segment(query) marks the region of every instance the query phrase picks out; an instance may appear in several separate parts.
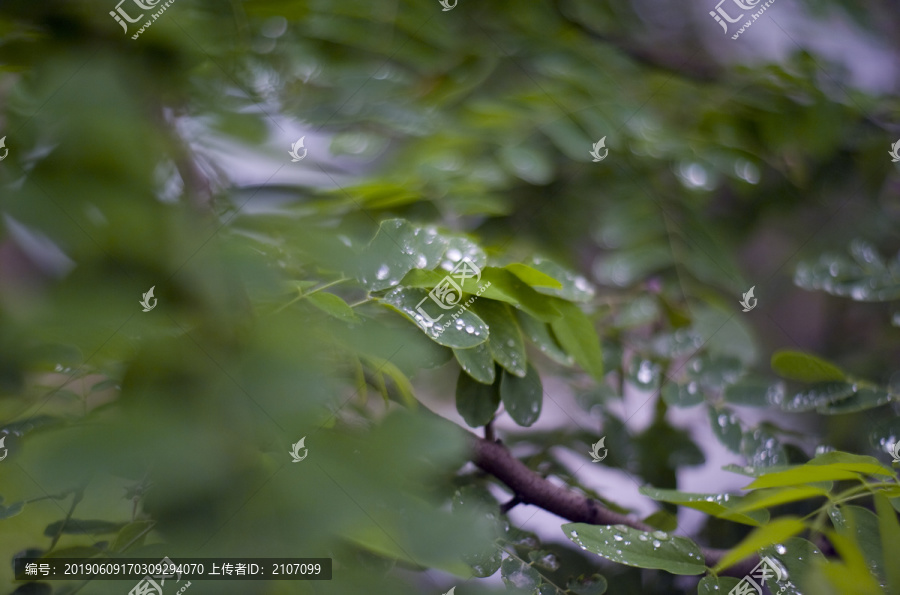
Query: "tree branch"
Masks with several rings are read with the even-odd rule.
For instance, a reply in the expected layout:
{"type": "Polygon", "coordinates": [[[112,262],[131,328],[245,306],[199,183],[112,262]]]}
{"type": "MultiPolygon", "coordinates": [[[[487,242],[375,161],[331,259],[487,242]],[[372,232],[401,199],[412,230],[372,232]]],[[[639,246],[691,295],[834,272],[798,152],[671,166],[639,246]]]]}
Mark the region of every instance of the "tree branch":
{"type": "MultiPolygon", "coordinates": [[[[533,471],[513,456],[503,444],[469,435],[475,465],[500,480],[512,490],[516,498],[523,503],[534,505],[570,521],[598,525],[610,525],[621,524],[643,531],[652,531],[656,529],[633,517],[620,514],[610,510],[597,501],[565,487],[557,486],[533,471]]],[[[755,556],[730,567],[720,574],[741,577],[749,573],[759,560],[755,556]]],[[[721,560],[728,550],[701,548],[707,565],[713,567],[721,560]]]]}

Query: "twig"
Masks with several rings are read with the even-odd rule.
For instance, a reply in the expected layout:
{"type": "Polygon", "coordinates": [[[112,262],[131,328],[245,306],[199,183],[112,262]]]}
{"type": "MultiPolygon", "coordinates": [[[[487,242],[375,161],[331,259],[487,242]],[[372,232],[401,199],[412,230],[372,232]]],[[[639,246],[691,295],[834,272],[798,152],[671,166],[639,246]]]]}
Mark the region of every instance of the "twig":
{"type": "MultiPolygon", "coordinates": [[[[565,487],[558,486],[543,478],[514,457],[502,443],[482,439],[470,434],[470,441],[475,465],[506,484],[519,499],[573,522],[579,522],[596,525],[624,525],[643,531],[651,532],[656,529],[635,518],[611,511],[599,502],[565,487]]],[[[721,574],[729,576],[741,577],[748,574],[758,562],[758,558],[754,556],[725,569],[721,574]]],[[[701,548],[707,566],[713,567],[724,557],[728,550],[701,548]]]]}

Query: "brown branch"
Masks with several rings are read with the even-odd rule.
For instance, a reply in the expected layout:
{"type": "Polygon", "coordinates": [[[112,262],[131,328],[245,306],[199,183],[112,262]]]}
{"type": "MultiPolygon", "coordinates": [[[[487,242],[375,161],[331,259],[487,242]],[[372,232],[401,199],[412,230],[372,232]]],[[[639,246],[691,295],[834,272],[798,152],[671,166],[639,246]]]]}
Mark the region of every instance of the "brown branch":
{"type": "MultiPolygon", "coordinates": [[[[654,531],[652,527],[635,518],[611,511],[599,502],[568,488],[555,485],[533,471],[513,456],[507,448],[498,442],[493,442],[470,435],[470,441],[473,452],[473,462],[480,468],[500,480],[512,490],[516,498],[523,503],[534,505],[570,521],[598,525],[610,525],[621,524],[643,531],[654,531]]],[[[748,574],[758,562],[758,558],[754,556],[736,564],[721,573],[725,575],[740,577],[748,574]]],[[[707,566],[714,567],[729,550],[701,548],[707,566]]]]}

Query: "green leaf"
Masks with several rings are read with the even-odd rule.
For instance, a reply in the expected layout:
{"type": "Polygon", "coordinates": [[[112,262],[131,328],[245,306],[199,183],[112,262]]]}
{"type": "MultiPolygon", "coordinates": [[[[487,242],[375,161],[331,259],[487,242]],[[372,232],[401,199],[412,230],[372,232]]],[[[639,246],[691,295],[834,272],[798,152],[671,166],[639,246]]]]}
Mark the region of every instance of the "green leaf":
{"type": "Polygon", "coordinates": [[[703,556],[698,546],[689,539],[681,537],[673,537],[663,531],[645,532],[622,525],[591,525],[583,523],[567,523],[561,527],[568,538],[585,549],[618,563],[642,568],[661,569],[673,574],[686,575],[702,574],[706,569],[703,556]]]}
{"type": "Polygon", "coordinates": [[[785,395],[785,386],[783,382],[772,383],[764,379],[758,378],[744,378],[733,384],[727,385],[724,390],[723,397],[726,402],[737,405],[756,407],[766,407],[782,403],[785,395]]]}
{"type": "Polygon", "coordinates": [[[409,407],[415,407],[418,403],[413,393],[413,388],[409,380],[406,376],[398,367],[388,360],[372,361],[375,368],[380,374],[384,374],[391,378],[401,397],[404,404],[409,407]]]}
{"type": "Polygon", "coordinates": [[[580,302],[590,302],[595,294],[595,288],[583,276],[573,272],[549,260],[535,258],[532,264],[534,268],[550,276],[561,284],[561,289],[556,289],[549,287],[538,287],[537,290],[542,293],[559,297],[569,301],[580,302]]]}
{"type": "Polygon", "coordinates": [[[502,552],[495,546],[492,550],[474,553],[468,553],[463,556],[464,561],[470,566],[475,577],[484,578],[494,575],[500,569],[502,561],[502,552]]]}
{"type": "MultiPolygon", "coordinates": [[[[463,281],[455,280],[464,294],[504,302],[524,311],[542,321],[549,322],[559,317],[560,313],[554,306],[556,299],[539,293],[509,271],[499,267],[485,267],[481,272],[480,279],[473,277],[468,278],[463,281]]],[[[419,288],[433,288],[446,276],[444,272],[412,270],[402,280],[402,287],[419,288]]]]}
{"type": "Polygon", "coordinates": [[[783,410],[791,412],[805,412],[827,408],[840,401],[851,398],[854,394],[854,384],[840,382],[828,382],[824,383],[817,383],[806,390],[796,393],[793,397],[785,399],[780,405],[783,410]]]}
{"type": "Polygon", "coordinates": [[[749,465],[757,468],[783,466],[788,462],[787,453],[779,440],[771,433],[766,430],[758,428],[744,434],[741,441],[741,454],[746,457],[749,465]]]}
{"type": "Polygon", "coordinates": [[[772,354],[771,365],[774,371],[783,377],[804,382],[818,382],[845,381],[846,377],[843,371],[835,365],[825,360],[803,352],[788,350],[781,350],[772,354]]]}
{"type": "Polygon", "coordinates": [[[518,425],[526,427],[531,426],[540,416],[543,400],[543,389],[539,374],[535,368],[529,364],[526,375],[521,378],[512,375],[504,370],[501,375],[500,388],[500,396],[507,413],[518,425]]]}
{"type": "Polygon", "coordinates": [[[541,583],[541,577],[538,571],[516,558],[510,556],[503,560],[501,567],[501,576],[505,585],[509,588],[514,588],[525,592],[529,592],[538,588],[541,583]]]}
{"type": "Polygon", "coordinates": [[[573,356],[578,365],[599,382],[603,382],[603,358],[599,338],[592,322],[580,309],[577,305],[557,298],[553,304],[562,314],[561,318],[551,321],[551,327],[564,350],[573,356]]]}
{"type": "Polygon", "coordinates": [[[505,266],[504,268],[532,287],[542,287],[560,289],[564,286],[555,278],[536,269],[526,265],[518,263],[514,263],[505,266]]]}
{"type": "Polygon", "coordinates": [[[819,487],[807,486],[809,487],[788,487],[757,490],[742,498],[739,504],[733,507],[733,511],[744,513],[772,507],[791,502],[817,497],[828,497],[831,492],[819,487]]]}
{"type": "Polygon", "coordinates": [[[466,371],[461,371],[457,379],[456,392],[456,404],[457,410],[470,427],[479,427],[485,425],[491,421],[500,403],[499,382],[489,385],[476,381],[466,371]]]}
{"type": "Polygon", "coordinates": [[[671,406],[684,408],[694,406],[704,401],[704,395],[699,389],[696,382],[693,382],[683,385],[676,384],[672,382],[668,382],[663,388],[661,395],[666,404],[671,406]]]}
{"type": "Polygon", "coordinates": [[[565,353],[552,333],[549,325],[521,311],[516,309],[515,312],[518,323],[524,335],[543,353],[559,364],[566,366],[572,366],[574,363],[574,357],[565,353]]]}
{"type": "Polygon", "coordinates": [[[643,494],[657,501],[667,502],[695,509],[715,517],[754,526],[760,526],[768,521],[769,515],[765,511],[750,513],[738,510],[747,498],[728,494],[710,494],[692,493],[649,487],[643,487],[638,490],[643,494]]]}
{"type": "Polygon", "coordinates": [[[732,577],[720,577],[712,575],[707,575],[701,579],[698,585],[698,595],[724,595],[728,593],[741,582],[740,580],[732,577]]]}
{"type": "Polygon", "coordinates": [[[804,523],[796,517],[782,517],[754,530],[737,545],[730,550],[719,562],[713,570],[718,573],[725,569],[746,558],[757,553],[760,549],[785,540],[799,533],[805,529],[804,523]]]}
{"type": "Polygon", "coordinates": [[[865,507],[843,504],[829,508],[829,515],[838,534],[851,540],[858,545],[859,550],[865,559],[869,568],[874,569],[876,574],[881,577],[886,577],[886,561],[882,547],[882,540],[879,517],[865,507]]]}
{"type": "Polygon", "coordinates": [[[124,553],[128,547],[138,546],[142,545],[153,526],[156,524],[155,521],[143,520],[139,521],[134,521],[124,526],[119,532],[112,546],[111,550],[116,553],[124,553]]]}
{"type": "Polygon", "coordinates": [[[467,349],[488,341],[489,328],[474,312],[466,310],[453,321],[452,316],[459,312],[456,308],[451,314],[440,309],[424,290],[407,288],[396,288],[382,298],[382,303],[400,313],[413,322],[430,338],[437,343],[446,347],[467,349]],[[432,323],[416,309],[421,307],[427,315],[437,322],[432,323]]]}
{"type": "MultiPolygon", "coordinates": [[[[493,267],[487,267],[483,270],[481,285],[487,287],[481,295],[487,298],[506,302],[524,311],[541,320],[548,322],[555,320],[560,316],[560,312],[555,306],[557,302],[552,298],[541,294],[529,286],[515,275],[505,269],[493,267]]],[[[467,283],[467,287],[474,286],[474,280],[470,279],[467,283]]]]}
{"type": "Polygon", "coordinates": [[[674,532],[677,528],[677,517],[665,510],[658,510],[642,520],[646,524],[652,527],[663,531],[674,532]]]}
{"type": "MultiPolygon", "coordinates": [[[[893,554],[900,552],[900,524],[897,519],[897,515],[887,497],[883,494],[876,492],[874,496],[875,507],[877,512],[881,541],[881,551],[893,554]]],[[[889,587],[889,593],[900,593],[900,565],[893,563],[886,563],[885,568],[886,577],[889,587]]]]}
{"type": "Polygon", "coordinates": [[[781,583],[772,580],[768,581],[770,589],[774,594],[783,589],[782,595],[805,595],[804,591],[799,590],[799,586],[806,582],[806,577],[817,572],[817,564],[826,561],[825,557],[813,543],[798,537],[793,537],[780,544],[762,549],[761,555],[778,560],[788,572],[788,580],[781,583]]]}
{"type": "Polygon", "coordinates": [[[576,595],[603,595],[606,591],[608,587],[607,580],[601,575],[595,574],[590,577],[584,577],[584,575],[571,579],[567,583],[567,589],[576,595]]]}
{"type": "MultiPolygon", "coordinates": [[[[24,501],[20,501],[14,503],[7,506],[0,504],[0,520],[7,519],[16,515],[20,513],[24,506],[24,501]]],[[[0,501],[2,501],[1,497],[0,501]]]]}
{"type": "Polygon", "coordinates": [[[882,406],[894,400],[894,397],[885,390],[878,388],[861,388],[855,392],[850,396],[835,403],[827,403],[819,406],[816,410],[819,413],[829,415],[838,415],[866,410],[882,406]]]}
{"type": "Polygon", "coordinates": [[[542,550],[532,550],[528,552],[528,562],[533,565],[539,568],[550,571],[554,571],[558,570],[560,566],[558,558],[551,551],[540,549],[542,550]]]}
{"type": "Polygon", "coordinates": [[[788,486],[828,481],[860,479],[860,475],[850,471],[828,466],[810,466],[804,465],[790,468],[786,470],[778,471],[760,476],[743,489],[753,489],[788,486]]]}
{"type": "Polygon", "coordinates": [[[741,360],[733,356],[712,355],[704,353],[703,355],[694,358],[686,364],[688,378],[699,382],[702,386],[720,389],[737,381],[742,371],[743,367],[741,360]]]}
{"type": "Polygon", "coordinates": [[[88,534],[92,535],[118,532],[127,523],[120,523],[101,520],[92,520],[66,519],[50,523],[44,530],[44,535],[48,537],[53,537],[57,535],[62,528],[62,534],[70,534],[75,535],[88,534]]]}
{"type": "Polygon", "coordinates": [[[340,320],[347,322],[358,321],[357,315],[343,299],[334,294],[326,292],[317,292],[309,295],[305,298],[310,304],[332,316],[340,320]]]}
{"type": "Polygon", "coordinates": [[[709,416],[711,428],[717,439],[730,450],[735,453],[741,453],[740,448],[743,435],[740,425],[733,413],[727,409],[717,409],[711,406],[709,409],[709,416]]]}
{"type": "Polygon", "coordinates": [[[489,385],[494,383],[495,377],[495,365],[494,360],[486,344],[483,343],[472,348],[466,349],[454,349],[453,352],[462,369],[477,381],[489,385]]]}
{"type": "Polygon", "coordinates": [[[831,451],[818,455],[806,463],[806,465],[826,465],[837,468],[870,475],[894,476],[893,470],[881,464],[876,458],[865,455],[860,455],[839,451],[831,451]]]}
{"type": "Polygon", "coordinates": [[[488,347],[495,361],[510,373],[520,377],[525,377],[527,362],[523,337],[509,305],[502,302],[486,299],[479,299],[472,306],[472,311],[488,325],[489,329],[488,347]]]}
{"type": "Polygon", "coordinates": [[[415,268],[422,269],[432,269],[436,267],[447,246],[447,239],[440,235],[434,227],[421,228],[401,219],[390,219],[381,222],[374,237],[360,257],[358,279],[371,291],[378,291],[397,285],[409,271],[415,268]]]}

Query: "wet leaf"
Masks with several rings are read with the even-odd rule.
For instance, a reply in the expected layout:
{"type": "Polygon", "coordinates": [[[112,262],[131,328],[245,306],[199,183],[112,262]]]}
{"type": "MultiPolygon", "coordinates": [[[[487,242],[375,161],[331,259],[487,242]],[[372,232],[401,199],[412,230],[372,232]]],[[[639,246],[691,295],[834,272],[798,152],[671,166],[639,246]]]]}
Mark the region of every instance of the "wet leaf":
{"type": "Polygon", "coordinates": [[[709,575],[702,578],[698,585],[698,595],[724,595],[728,593],[741,582],[740,580],[732,577],[721,577],[709,575]]]}
{"type": "Polygon", "coordinates": [[[537,570],[526,564],[516,558],[510,556],[503,560],[501,567],[501,575],[504,583],[509,589],[510,587],[524,591],[532,591],[538,588],[541,582],[541,577],[537,570]]]}
{"type": "Polygon", "coordinates": [[[855,392],[847,398],[831,403],[821,405],[816,408],[817,413],[829,415],[836,415],[856,412],[879,407],[893,401],[892,395],[882,389],[876,388],[862,388],[855,392]]]}
{"type": "Polygon", "coordinates": [[[676,407],[690,407],[704,402],[704,396],[694,380],[686,384],[681,385],[670,382],[666,384],[661,392],[661,395],[666,404],[676,407]]]}
{"type": "Polygon", "coordinates": [[[480,299],[473,304],[471,309],[488,325],[489,329],[488,347],[495,361],[510,373],[520,377],[524,377],[527,363],[523,336],[509,305],[501,302],[485,299],[480,299]]]}
{"type": "Polygon", "coordinates": [[[726,446],[731,451],[739,454],[741,452],[740,448],[743,435],[740,425],[733,413],[727,409],[717,409],[710,406],[709,411],[710,424],[714,434],[720,442],[726,446]]]}
{"type": "Polygon", "coordinates": [[[782,350],[774,353],[771,359],[771,365],[774,371],[783,377],[804,382],[830,382],[847,380],[845,374],[835,365],[825,360],[803,352],[787,350],[782,350]]]}
{"type": "MultiPolygon", "coordinates": [[[[898,523],[897,516],[888,499],[884,494],[877,493],[873,496],[878,518],[878,522],[881,539],[881,552],[893,553],[900,551],[900,523],[898,523]]],[[[885,567],[885,572],[889,587],[888,591],[894,593],[900,592],[900,566],[889,562],[885,567]]]]}
{"type": "Polygon", "coordinates": [[[742,373],[743,365],[738,358],[730,356],[713,356],[705,354],[689,361],[686,366],[688,377],[708,387],[721,388],[737,381],[742,373]]]}
{"type": "Polygon", "coordinates": [[[608,585],[607,580],[601,575],[595,574],[589,577],[580,576],[569,580],[567,584],[567,589],[576,595],[602,595],[607,591],[608,585]]]}
{"type": "Polygon", "coordinates": [[[432,269],[437,266],[448,245],[447,239],[440,235],[434,226],[422,228],[401,219],[390,219],[381,222],[375,235],[360,257],[358,278],[370,291],[378,291],[397,285],[411,269],[432,269]]]}
{"type": "Polygon", "coordinates": [[[880,577],[885,577],[885,557],[882,548],[882,538],[878,516],[866,508],[853,505],[842,504],[829,509],[829,515],[838,534],[855,541],[870,568],[880,577]]]}
{"type": "Polygon", "coordinates": [[[555,571],[559,569],[560,565],[558,558],[552,552],[545,550],[533,550],[528,552],[528,562],[533,565],[539,568],[550,571],[555,571]]]}
{"type": "Polygon", "coordinates": [[[777,438],[772,434],[762,429],[755,429],[746,433],[742,436],[740,447],[741,453],[747,460],[748,465],[757,468],[786,465],[788,461],[787,453],[777,438]]]}
{"type": "Polygon", "coordinates": [[[536,288],[539,292],[549,295],[553,295],[573,302],[588,302],[592,300],[596,291],[594,287],[586,278],[563,267],[549,260],[535,258],[532,267],[556,280],[561,286],[541,286],[536,288]]]}
{"type": "Polygon", "coordinates": [[[777,582],[773,580],[766,581],[775,594],[784,588],[783,595],[805,595],[805,591],[801,591],[798,587],[806,582],[805,578],[810,574],[815,572],[819,563],[825,562],[826,558],[813,543],[798,537],[793,537],[781,543],[764,548],[761,552],[761,556],[767,556],[776,560],[787,570],[787,581],[777,582]]]}
{"type": "Polygon", "coordinates": [[[486,384],[493,384],[495,379],[495,362],[486,344],[483,343],[472,348],[466,349],[454,349],[453,352],[458,362],[464,371],[477,381],[486,384]]]}
{"type": "Polygon", "coordinates": [[[643,494],[655,500],[677,504],[691,508],[719,518],[748,525],[757,526],[761,525],[768,521],[769,517],[766,511],[735,512],[746,500],[746,497],[727,494],[709,494],[693,493],[649,487],[642,487],[639,491],[643,494]]]}
{"type": "Polygon", "coordinates": [[[529,364],[526,375],[521,378],[512,375],[504,370],[501,375],[500,388],[500,396],[507,412],[518,425],[526,427],[530,426],[539,418],[543,401],[543,389],[539,374],[535,368],[529,364]]]}
{"type": "Polygon", "coordinates": [[[781,405],[783,410],[791,412],[802,412],[811,411],[827,407],[834,403],[852,397],[854,393],[854,384],[830,382],[828,383],[818,383],[807,389],[785,400],[781,405]]]}
{"type": "Polygon", "coordinates": [[[382,298],[382,303],[402,314],[417,325],[427,336],[437,343],[449,347],[467,349],[487,341],[489,330],[487,325],[479,317],[469,310],[465,311],[454,320],[452,316],[458,312],[457,307],[450,311],[441,309],[424,290],[409,288],[396,288],[382,298]],[[425,311],[424,315],[418,311],[419,307],[425,311]]]}
{"type": "Polygon", "coordinates": [[[737,382],[726,386],[724,390],[723,397],[726,402],[737,405],[757,407],[767,407],[773,405],[780,405],[785,399],[785,386],[783,382],[772,383],[764,379],[758,378],[743,378],[737,382]]]}
{"type": "Polygon", "coordinates": [[[694,575],[703,573],[706,568],[700,548],[691,540],[683,537],[674,537],[663,531],[645,532],[622,525],[590,525],[582,523],[567,523],[561,527],[568,538],[583,548],[618,563],[643,568],[661,569],[674,574],[685,575],[694,575]]]}

